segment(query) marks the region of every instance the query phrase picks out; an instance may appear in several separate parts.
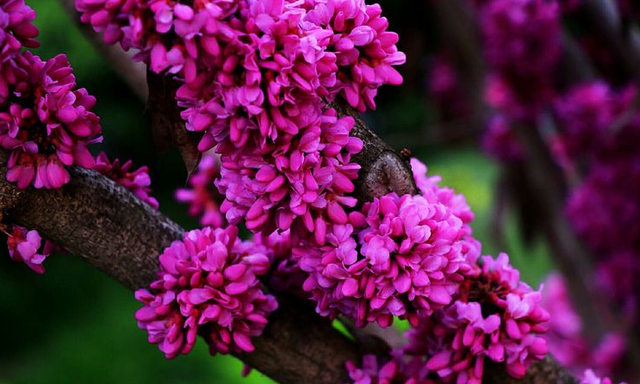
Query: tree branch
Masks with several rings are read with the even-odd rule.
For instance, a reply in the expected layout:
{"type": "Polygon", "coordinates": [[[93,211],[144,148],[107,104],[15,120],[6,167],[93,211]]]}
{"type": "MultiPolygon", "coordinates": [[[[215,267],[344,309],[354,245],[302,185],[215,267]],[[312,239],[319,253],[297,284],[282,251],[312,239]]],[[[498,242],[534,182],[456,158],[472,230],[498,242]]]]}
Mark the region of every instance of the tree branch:
{"type": "MultiPolygon", "coordinates": [[[[78,168],[71,168],[71,182],[62,188],[55,190],[36,190],[32,188],[24,191],[19,191],[5,180],[6,168],[5,159],[0,159],[0,204],[5,202],[5,196],[18,196],[9,206],[0,205],[0,212],[4,211],[7,219],[29,228],[38,230],[42,235],[85,259],[89,264],[100,269],[132,290],[147,287],[157,276],[158,264],[157,257],[172,241],[183,238],[183,229],[166,217],[141,201],[127,190],[109,179],[92,171],[78,168]]],[[[309,383],[316,384],[333,384],[345,382],[347,378],[344,363],[348,360],[359,361],[360,357],[353,342],[334,329],[329,321],[315,314],[309,303],[294,299],[279,297],[280,308],[270,317],[269,324],[261,337],[254,339],[256,352],[238,355],[241,360],[279,382],[285,384],[309,383]]]]}
{"type": "MultiPolygon", "coordinates": [[[[21,192],[5,180],[6,160],[0,156],[0,203],[5,202],[4,196],[18,196],[12,205],[0,207],[9,220],[39,231],[42,235],[85,259],[88,263],[100,269],[131,289],[146,287],[155,279],[158,266],[157,257],[172,241],[182,237],[183,230],[169,219],[145,204],[124,188],[107,178],[94,172],[77,168],[71,168],[72,179],[70,183],[58,190],[36,190],[31,188],[21,192]]],[[[253,340],[257,350],[250,354],[238,354],[238,358],[282,384],[339,384],[347,381],[344,363],[348,360],[359,361],[360,357],[355,344],[333,328],[327,320],[316,315],[308,303],[286,297],[279,297],[280,308],[271,316],[263,335],[253,340]]],[[[556,365],[547,362],[534,365],[524,383],[554,383],[561,369],[556,365]]],[[[496,371],[490,375],[492,384],[516,384],[520,382],[496,371]]],[[[560,383],[573,383],[570,381],[556,381],[560,383]]]]}

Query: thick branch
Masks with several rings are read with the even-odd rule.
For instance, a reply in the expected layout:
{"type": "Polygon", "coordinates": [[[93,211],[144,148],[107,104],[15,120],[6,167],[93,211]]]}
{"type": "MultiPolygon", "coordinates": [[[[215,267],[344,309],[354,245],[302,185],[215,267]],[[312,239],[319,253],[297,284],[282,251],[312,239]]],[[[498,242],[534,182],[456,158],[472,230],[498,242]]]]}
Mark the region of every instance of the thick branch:
{"type": "MultiPolygon", "coordinates": [[[[6,202],[5,196],[17,197],[10,206],[0,206],[0,211],[6,211],[9,219],[17,223],[40,231],[42,235],[84,258],[88,262],[132,289],[145,287],[155,278],[157,267],[157,255],[174,240],[181,238],[183,230],[169,219],[147,206],[125,189],[103,176],[87,170],[72,169],[72,182],[58,190],[40,190],[30,189],[18,192],[13,185],[0,178],[0,203],[6,202]]],[[[308,305],[295,299],[279,297],[280,308],[272,315],[263,335],[254,340],[256,351],[251,354],[241,354],[236,357],[282,384],[337,384],[346,382],[344,362],[348,360],[359,361],[356,345],[332,328],[328,321],[316,315],[308,305]]],[[[554,383],[560,368],[545,364],[531,370],[526,383],[554,383]]],[[[518,382],[499,373],[501,378],[490,381],[497,384],[509,384],[518,382]]],[[[0,176],[6,172],[4,159],[0,158],[0,176]]],[[[571,381],[558,381],[558,383],[571,383],[571,381]]]]}
{"type": "MultiPolygon", "coordinates": [[[[82,256],[92,265],[100,269],[132,289],[145,287],[156,278],[158,267],[156,257],[173,241],[182,237],[183,230],[176,224],[138,199],[128,191],[114,182],[94,172],[74,167],[71,171],[71,182],[63,188],[56,190],[41,190],[29,189],[20,194],[18,200],[6,212],[9,220],[29,228],[36,229],[52,241],[63,246],[72,253],[82,256]]],[[[15,187],[4,180],[4,163],[0,170],[2,177],[0,188],[3,193],[15,191],[15,187]]]]}
{"type": "MultiPolygon", "coordinates": [[[[44,236],[83,258],[92,265],[102,270],[131,289],[146,287],[155,279],[158,267],[157,256],[173,241],[182,237],[183,230],[169,219],[145,204],[124,188],[103,176],[91,171],[75,168],[71,170],[72,178],[69,184],[58,190],[40,190],[30,189],[15,195],[16,188],[3,179],[6,172],[4,161],[0,159],[0,190],[3,202],[5,196],[19,196],[12,206],[1,208],[13,222],[38,230],[44,236]]],[[[354,344],[334,329],[327,320],[318,316],[308,304],[295,299],[279,298],[280,308],[271,316],[269,324],[262,336],[254,340],[256,352],[237,356],[243,361],[277,381],[284,384],[311,383],[316,384],[331,384],[346,382],[344,363],[348,360],[358,361],[359,357],[354,344]]]]}

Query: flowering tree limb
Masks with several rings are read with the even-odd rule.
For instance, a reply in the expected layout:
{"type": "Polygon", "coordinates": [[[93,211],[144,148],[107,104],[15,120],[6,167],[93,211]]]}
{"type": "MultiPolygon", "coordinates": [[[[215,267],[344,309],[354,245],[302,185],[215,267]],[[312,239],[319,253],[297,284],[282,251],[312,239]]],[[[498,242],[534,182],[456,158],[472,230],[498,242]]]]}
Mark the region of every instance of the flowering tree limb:
{"type": "MultiPolygon", "coordinates": [[[[168,218],[150,207],[124,188],[111,180],[92,171],[76,168],[71,170],[72,181],[61,189],[19,191],[2,177],[0,184],[0,209],[6,213],[6,218],[16,223],[35,229],[71,252],[81,256],[91,265],[103,271],[132,290],[146,287],[155,279],[158,268],[157,256],[173,241],[182,238],[183,229],[168,218]]],[[[317,316],[311,307],[294,299],[279,298],[280,309],[271,316],[269,325],[261,337],[255,339],[256,353],[239,355],[240,359],[281,383],[298,383],[302,382],[324,384],[340,383],[346,381],[345,360],[359,360],[355,345],[335,330],[327,320],[317,316]]],[[[0,161],[0,173],[5,175],[5,159],[0,161]]]]}
{"type": "MultiPolygon", "coordinates": [[[[145,287],[156,278],[157,255],[174,240],[181,238],[183,231],[179,226],[141,201],[123,187],[109,179],[92,171],[73,167],[71,182],[60,189],[50,190],[29,189],[21,191],[2,177],[0,181],[0,212],[5,212],[5,219],[37,230],[44,235],[101,270],[131,289],[145,287]]],[[[310,306],[295,299],[279,297],[279,308],[272,316],[262,336],[254,339],[256,352],[236,356],[249,365],[283,384],[305,383],[333,384],[346,382],[345,360],[358,360],[357,346],[333,328],[327,320],[316,315],[310,306]]],[[[499,384],[534,383],[574,383],[566,372],[550,360],[533,365],[523,382],[497,372],[491,374],[497,377],[490,382],[499,384]]],[[[5,175],[6,159],[0,157],[0,174],[5,175]]]]}

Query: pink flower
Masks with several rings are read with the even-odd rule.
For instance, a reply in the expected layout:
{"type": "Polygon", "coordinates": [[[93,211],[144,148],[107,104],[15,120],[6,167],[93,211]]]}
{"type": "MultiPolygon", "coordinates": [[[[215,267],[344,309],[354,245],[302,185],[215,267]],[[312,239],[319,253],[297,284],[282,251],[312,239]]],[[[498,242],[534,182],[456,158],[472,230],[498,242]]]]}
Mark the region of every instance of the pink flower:
{"type": "Polygon", "coordinates": [[[437,194],[431,193],[424,196],[398,196],[392,194],[365,204],[362,213],[352,212],[345,224],[335,224],[327,230],[326,243],[315,250],[306,244],[294,249],[294,255],[299,258],[300,267],[310,274],[303,287],[310,292],[318,303],[317,310],[321,315],[333,317],[341,313],[354,319],[359,326],[373,321],[385,327],[392,323],[394,316],[408,319],[412,324],[417,325],[419,315],[429,315],[435,310],[449,304],[475,259],[479,250],[477,242],[468,238],[469,230],[461,218],[455,215],[446,203],[451,201],[439,201],[437,194]]]}
{"type": "Polygon", "coordinates": [[[482,145],[484,150],[488,155],[502,163],[517,163],[523,160],[524,152],[517,138],[505,115],[497,114],[489,121],[487,129],[484,133],[482,141],[482,145]]]}
{"type": "Polygon", "coordinates": [[[9,151],[6,176],[8,181],[16,183],[22,190],[31,184],[37,188],[56,189],[67,183],[70,177],[66,167],[76,165],[87,168],[92,168],[95,160],[86,147],[101,140],[99,119],[91,110],[97,101],[83,89],[76,90],[75,78],[65,55],[59,55],[44,62],[36,56],[26,52],[7,63],[3,74],[10,88],[9,97],[0,110],[0,147],[9,151]]]}
{"type": "Polygon", "coordinates": [[[294,240],[290,231],[286,231],[281,234],[275,232],[268,236],[258,234],[254,236],[254,242],[267,248],[273,257],[271,265],[271,269],[268,275],[268,284],[269,288],[277,292],[285,292],[307,300],[308,296],[302,288],[306,275],[300,268],[299,264],[293,257],[292,253],[294,240]]]}
{"type": "Polygon", "coordinates": [[[150,343],[157,344],[162,352],[169,358],[188,353],[193,347],[199,330],[209,344],[211,353],[250,352],[254,349],[251,338],[260,335],[267,323],[267,316],[278,307],[275,298],[264,293],[256,276],[267,272],[271,259],[266,248],[252,243],[242,243],[237,237],[238,228],[216,229],[208,228],[187,232],[183,241],[175,241],[160,257],[161,271],[158,280],[151,284],[151,291],[143,290],[136,291],[136,298],[145,305],[136,314],[140,328],[148,331],[150,343]]]}
{"type": "Polygon", "coordinates": [[[382,11],[379,4],[367,5],[364,0],[311,0],[306,2],[306,6],[309,10],[303,20],[314,27],[319,26],[333,33],[328,51],[335,52],[339,69],[336,87],[331,92],[339,91],[349,104],[360,111],[364,111],[368,108],[375,109],[374,99],[380,86],[385,84],[400,85],[403,80],[401,74],[393,67],[402,64],[407,60],[405,54],[397,50],[398,35],[387,30],[389,25],[387,19],[381,16],[382,11]]]}
{"type": "Polygon", "coordinates": [[[485,55],[495,79],[493,85],[501,84],[506,97],[499,98],[495,88],[489,92],[489,101],[495,106],[503,108],[504,112],[519,119],[533,119],[553,95],[553,72],[561,54],[561,12],[557,1],[535,0],[495,0],[479,6],[480,24],[485,55]],[[498,101],[501,99],[509,103],[505,103],[498,101]]]}
{"type": "MultiPolygon", "coordinates": [[[[616,92],[606,83],[601,81],[576,85],[554,102],[554,111],[561,129],[561,136],[564,144],[571,158],[574,159],[580,156],[600,154],[610,148],[621,148],[623,144],[616,139],[616,135],[611,135],[610,130],[615,121],[629,108],[635,96],[636,91],[631,86],[616,92]]],[[[625,126],[626,130],[634,128],[625,126]]]]}
{"type": "MultiPolygon", "coordinates": [[[[566,207],[566,214],[577,232],[593,250],[601,254],[615,254],[627,251],[636,252],[640,239],[640,222],[636,219],[640,213],[640,207],[637,197],[640,192],[640,156],[636,154],[624,155],[622,145],[615,158],[599,161],[591,166],[588,174],[582,184],[575,188],[572,192],[566,207]]],[[[633,141],[628,140],[628,145],[633,141]]]]}
{"type": "MultiPolygon", "coordinates": [[[[591,370],[587,370],[584,372],[584,376],[583,378],[580,382],[580,384],[613,384],[613,381],[609,378],[601,378],[595,375],[595,373],[591,370]]],[[[627,384],[623,382],[622,382],[619,384],[627,384]]]]}
{"type": "Polygon", "coordinates": [[[36,273],[43,274],[45,270],[42,264],[45,260],[53,251],[55,246],[50,242],[45,240],[43,249],[40,251],[42,244],[42,239],[36,230],[28,230],[17,225],[13,225],[8,238],[9,255],[14,261],[23,262],[36,273]]]}
{"type": "Polygon", "coordinates": [[[195,173],[189,179],[188,183],[191,188],[181,188],[177,190],[175,196],[178,202],[189,204],[189,215],[198,218],[201,225],[207,226],[211,226],[215,228],[223,226],[226,223],[224,217],[220,210],[218,201],[224,199],[218,192],[214,184],[214,180],[220,175],[220,166],[218,161],[214,155],[208,154],[204,154],[195,173]]]}
{"type": "Polygon", "coordinates": [[[539,306],[540,292],[534,291],[519,280],[519,273],[508,264],[508,257],[502,253],[497,260],[487,257],[483,257],[483,268],[476,267],[476,272],[465,279],[451,306],[438,310],[430,317],[422,320],[418,327],[408,332],[409,344],[403,351],[410,365],[418,366],[421,378],[440,378],[447,382],[451,381],[480,384],[482,380],[485,359],[505,365],[507,372],[515,378],[522,378],[532,361],[542,359],[547,352],[546,342],[540,335],[546,331],[549,314],[539,306]]]}
{"type": "MultiPolygon", "coordinates": [[[[0,63],[3,63],[19,54],[23,47],[35,48],[39,46],[38,42],[34,40],[38,35],[39,31],[32,23],[36,16],[36,12],[25,4],[24,0],[0,0],[0,63]]],[[[0,93],[3,101],[7,95],[5,91],[0,93]]]]}
{"type": "Polygon", "coordinates": [[[354,362],[350,361],[346,363],[346,367],[353,384],[394,384],[398,383],[407,384],[437,384],[432,380],[421,380],[403,371],[404,365],[399,361],[392,359],[384,363],[378,360],[383,360],[373,355],[364,355],[361,367],[356,366],[354,362]]]}
{"type": "Polygon", "coordinates": [[[143,201],[152,207],[158,210],[159,204],[155,197],[150,196],[151,190],[150,188],[151,182],[148,172],[148,167],[144,166],[133,171],[131,171],[133,164],[131,160],[121,164],[119,159],[115,159],[112,163],[108,158],[105,152],[101,152],[97,158],[93,169],[118,183],[128,189],[143,201]]]}
{"type": "MultiPolygon", "coordinates": [[[[330,222],[347,223],[345,210],[355,205],[355,198],[343,196],[353,191],[359,165],[351,163],[351,156],[361,151],[362,141],[348,136],[355,122],[352,118],[338,118],[335,110],[329,109],[310,125],[300,129],[299,135],[286,137],[278,145],[264,150],[250,147],[222,155],[221,178],[215,182],[219,190],[227,198],[220,207],[232,225],[245,218],[247,227],[254,232],[263,231],[270,233],[277,229],[283,231],[294,228],[299,232],[309,233],[315,231],[316,227],[325,228],[330,222]]],[[[316,235],[321,243],[325,232],[321,229],[316,235]]]]}
{"type": "Polygon", "coordinates": [[[589,367],[595,369],[598,373],[609,375],[619,368],[627,349],[625,338],[617,334],[609,334],[597,343],[590,343],[583,333],[583,325],[571,302],[564,279],[558,274],[551,274],[544,282],[545,287],[541,304],[551,315],[549,322],[549,330],[545,335],[549,348],[550,353],[565,367],[569,369],[575,374],[579,374],[589,367]]]}

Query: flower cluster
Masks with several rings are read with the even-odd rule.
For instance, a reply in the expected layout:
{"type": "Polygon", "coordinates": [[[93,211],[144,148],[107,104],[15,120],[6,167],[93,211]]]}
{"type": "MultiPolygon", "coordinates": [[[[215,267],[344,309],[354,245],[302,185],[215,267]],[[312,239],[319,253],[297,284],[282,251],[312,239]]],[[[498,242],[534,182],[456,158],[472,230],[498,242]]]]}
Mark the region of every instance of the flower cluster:
{"type": "Polygon", "coordinates": [[[362,0],[312,0],[303,2],[287,0],[231,1],[221,0],[199,0],[190,5],[168,0],[133,0],[127,1],[77,0],[76,4],[83,22],[91,24],[97,31],[103,32],[105,41],[110,44],[119,43],[126,49],[134,48],[139,51],[138,58],[148,63],[151,69],[158,73],[165,71],[182,74],[188,84],[195,84],[203,69],[216,70],[217,88],[236,88],[234,93],[243,90],[235,84],[246,84],[248,93],[240,92],[235,101],[224,99],[232,104],[245,101],[259,109],[266,99],[299,97],[295,92],[316,92],[323,98],[343,91],[346,99],[356,108],[374,107],[373,99],[378,87],[384,84],[399,84],[403,79],[393,67],[403,63],[406,57],[396,49],[397,34],[387,31],[388,21],[382,16],[380,5],[368,5],[362,0]],[[259,88],[262,76],[275,80],[265,96],[259,88]],[[242,67],[245,74],[232,74],[242,67]]]}
{"type": "Polygon", "coordinates": [[[97,100],[88,94],[85,89],[76,89],[75,78],[66,56],[60,55],[45,61],[27,51],[5,63],[2,76],[9,89],[9,95],[0,108],[0,147],[9,152],[6,180],[16,183],[19,188],[23,189],[30,185],[40,188],[58,188],[67,183],[71,178],[65,166],[77,165],[87,168],[93,168],[94,159],[87,149],[88,145],[101,140],[99,118],[91,111],[97,100]]]}
{"type": "MultiPolygon", "coordinates": [[[[418,184],[423,190],[423,196],[400,196],[389,194],[364,205],[362,211],[344,215],[345,224],[335,225],[320,247],[314,249],[303,244],[292,251],[303,271],[310,273],[303,288],[311,293],[318,304],[316,309],[321,315],[333,317],[341,313],[353,318],[359,326],[373,321],[384,327],[390,325],[395,316],[408,319],[413,325],[417,325],[420,315],[426,316],[450,303],[466,273],[470,271],[479,254],[479,244],[470,237],[468,207],[463,199],[446,189],[440,190],[436,180],[427,178],[424,173],[418,177],[418,184]]],[[[417,167],[422,164],[414,161],[417,167]]]]}
{"type": "Polygon", "coordinates": [[[151,191],[150,187],[151,181],[148,172],[148,167],[144,166],[132,171],[133,162],[129,160],[121,164],[120,159],[115,159],[112,163],[103,151],[97,158],[93,170],[94,170],[106,176],[126,188],[147,204],[158,210],[159,205],[158,201],[150,195],[151,191]]]}
{"type": "MultiPolygon", "coordinates": [[[[0,0],[0,67],[4,67],[2,64],[19,54],[23,47],[32,48],[38,47],[39,43],[35,39],[39,33],[38,29],[31,23],[36,17],[36,12],[25,4],[24,0],[0,0]]],[[[0,83],[0,100],[4,100],[8,94],[6,83],[0,83]]]]}
{"type": "Polygon", "coordinates": [[[462,116],[467,116],[472,112],[471,107],[465,97],[461,82],[457,75],[456,70],[449,56],[445,53],[439,53],[433,58],[433,62],[430,67],[428,83],[428,92],[437,104],[439,110],[443,115],[442,117],[447,120],[453,120],[462,116]]]}
{"type": "Polygon", "coordinates": [[[140,50],[139,58],[147,62],[153,71],[176,73],[185,82],[176,94],[189,130],[205,133],[199,147],[202,152],[214,148],[221,156],[221,171],[217,186],[226,199],[220,208],[232,225],[245,218],[248,228],[255,232],[289,229],[297,218],[307,231],[314,231],[317,222],[331,220],[324,213],[331,206],[351,208],[356,202],[343,196],[353,190],[352,183],[359,167],[351,161],[351,156],[361,150],[361,141],[348,136],[355,122],[349,118],[338,119],[333,109],[323,111],[323,104],[342,94],[351,105],[360,109],[371,107],[378,87],[384,84],[399,84],[402,79],[393,66],[404,62],[404,55],[396,49],[397,35],[387,31],[388,25],[378,5],[366,5],[363,0],[286,1],[282,0],[238,1],[204,0],[188,5],[165,0],[116,2],[77,0],[77,7],[85,21],[104,33],[105,41],[140,50]]]}
{"type": "Polygon", "coordinates": [[[191,175],[188,182],[190,188],[181,188],[176,191],[175,197],[178,202],[189,204],[188,212],[190,216],[198,218],[201,225],[217,228],[222,227],[225,223],[224,217],[220,210],[219,203],[222,199],[214,185],[214,180],[219,176],[220,170],[220,166],[215,156],[210,154],[204,154],[195,173],[191,175]]]}
{"type": "Polygon", "coordinates": [[[498,161],[508,164],[521,162],[523,155],[523,149],[517,140],[506,116],[497,114],[492,117],[488,123],[482,139],[482,146],[484,151],[490,156],[498,161]]]}
{"type": "Polygon", "coordinates": [[[353,384],[420,384],[436,384],[435,381],[428,379],[418,379],[416,375],[408,376],[404,366],[401,361],[395,358],[385,362],[373,355],[364,355],[362,363],[362,367],[358,367],[355,363],[350,361],[346,363],[346,367],[353,384]]]}
{"type": "MultiPolygon", "coordinates": [[[[559,125],[561,139],[565,145],[568,156],[574,159],[584,156],[591,158],[598,157],[610,157],[610,153],[625,148],[619,136],[610,131],[616,121],[631,105],[636,93],[635,89],[628,87],[619,91],[614,90],[605,81],[597,81],[589,83],[580,84],[571,88],[563,95],[555,100],[553,104],[554,113],[559,125]]],[[[625,136],[629,135],[629,127],[625,127],[625,136]]]]}
{"type": "Polygon", "coordinates": [[[359,139],[348,136],[354,123],[353,118],[338,118],[334,110],[330,109],[322,113],[321,117],[298,135],[291,137],[263,154],[257,150],[247,152],[247,148],[222,157],[221,178],[215,183],[226,199],[220,207],[231,224],[244,219],[249,230],[271,232],[276,229],[284,231],[290,228],[311,232],[316,231],[316,236],[323,237],[325,233],[323,228],[330,227],[329,223],[345,224],[346,210],[355,206],[356,199],[344,195],[353,192],[359,166],[351,161],[351,155],[361,151],[362,143],[359,139]]]}
{"type": "Polygon", "coordinates": [[[567,205],[567,214],[576,230],[594,250],[607,254],[617,253],[625,251],[637,251],[640,239],[640,223],[635,219],[640,212],[640,205],[637,200],[640,189],[640,157],[636,156],[632,159],[624,158],[604,163],[594,164],[583,184],[573,191],[567,205]],[[617,223],[614,227],[610,223],[617,223]]]}
{"type": "Polygon", "coordinates": [[[42,243],[43,241],[37,231],[33,230],[29,230],[14,224],[8,234],[8,242],[9,256],[15,261],[24,263],[35,272],[41,274],[45,272],[43,265],[44,260],[56,249],[54,244],[44,239],[44,246],[42,243]]]}
{"type": "Polygon", "coordinates": [[[398,34],[387,31],[388,25],[387,19],[381,16],[382,10],[379,4],[367,5],[364,0],[312,0],[306,2],[306,6],[309,11],[304,21],[310,24],[332,32],[327,51],[335,53],[338,68],[337,81],[338,87],[349,104],[362,112],[366,109],[375,109],[374,99],[380,86],[384,84],[399,85],[403,82],[402,76],[392,67],[404,63],[406,59],[404,54],[397,50],[398,34]]]}
{"type": "Polygon", "coordinates": [[[581,374],[585,369],[590,368],[601,374],[611,374],[617,367],[627,348],[626,342],[623,336],[615,334],[608,334],[594,346],[583,334],[583,325],[570,300],[565,281],[560,274],[552,274],[544,281],[544,289],[541,306],[554,315],[549,319],[549,329],[545,336],[550,352],[562,365],[571,369],[574,374],[581,374]]]}
{"type": "Polygon", "coordinates": [[[408,363],[420,372],[421,377],[440,378],[446,382],[471,383],[481,383],[485,359],[504,364],[508,373],[515,378],[522,378],[532,361],[542,359],[547,352],[546,342],[540,335],[546,331],[549,315],[539,304],[541,297],[539,291],[534,291],[527,285],[519,281],[519,272],[509,265],[507,255],[501,254],[496,261],[490,257],[483,257],[483,268],[476,267],[476,275],[465,280],[459,294],[450,306],[437,311],[429,318],[423,320],[418,327],[408,332],[409,344],[403,351],[406,356],[413,360],[408,363]]]}
{"type": "Polygon", "coordinates": [[[492,105],[516,117],[528,119],[535,117],[542,107],[553,95],[553,72],[561,54],[561,11],[557,1],[537,0],[493,0],[480,7],[480,27],[482,34],[484,52],[492,74],[492,80],[487,92],[487,98],[492,105]]]}
{"type": "Polygon", "coordinates": [[[266,248],[243,243],[237,237],[237,230],[234,226],[226,229],[213,229],[208,227],[201,230],[195,230],[187,233],[182,241],[176,241],[160,255],[161,272],[158,280],[151,284],[151,291],[143,290],[136,291],[136,298],[145,305],[135,314],[140,327],[148,332],[150,342],[158,345],[169,359],[188,352],[193,348],[199,329],[209,343],[211,353],[250,352],[254,349],[251,338],[260,335],[267,322],[266,316],[278,307],[275,298],[264,293],[256,276],[267,272],[270,261],[266,248]]]}

